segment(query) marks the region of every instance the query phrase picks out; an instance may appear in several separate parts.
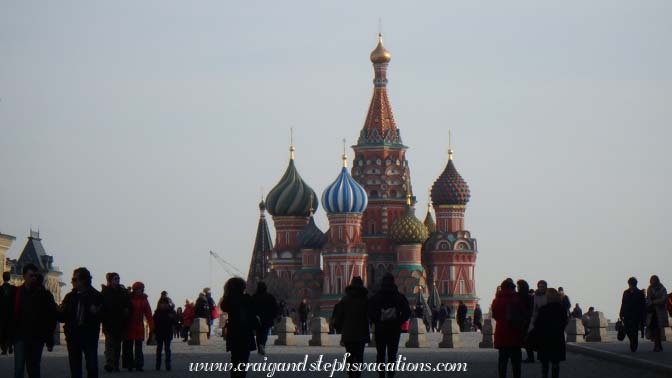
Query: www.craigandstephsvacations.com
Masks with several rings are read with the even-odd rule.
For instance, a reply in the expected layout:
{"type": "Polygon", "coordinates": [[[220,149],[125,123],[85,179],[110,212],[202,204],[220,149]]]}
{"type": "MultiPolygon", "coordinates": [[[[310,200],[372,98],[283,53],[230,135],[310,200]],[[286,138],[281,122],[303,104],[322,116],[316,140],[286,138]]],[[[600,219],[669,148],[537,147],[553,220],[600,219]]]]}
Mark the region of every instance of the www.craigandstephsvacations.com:
{"type": "Polygon", "coordinates": [[[329,378],[337,372],[345,372],[349,371],[370,372],[390,371],[397,372],[467,372],[467,362],[439,362],[435,363],[423,362],[406,362],[407,357],[398,354],[396,362],[381,363],[369,362],[353,363],[347,362],[350,353],[345,353],[342,359],[336,359],[325,361],[322,354],[318,355],[317,359],[309,362],[309,355],[305,354],[302,362],[278,362],[268,361],[268,357],[264,357],[264,362],[256,362],[240,363],[235,366],[230,362],[193,362],[189,364],[189,372],[227,372],[231,371],[266,372],[266,377],[273,377],[276,372],[295,372],[304,371],[328,373],[329,378]]]}

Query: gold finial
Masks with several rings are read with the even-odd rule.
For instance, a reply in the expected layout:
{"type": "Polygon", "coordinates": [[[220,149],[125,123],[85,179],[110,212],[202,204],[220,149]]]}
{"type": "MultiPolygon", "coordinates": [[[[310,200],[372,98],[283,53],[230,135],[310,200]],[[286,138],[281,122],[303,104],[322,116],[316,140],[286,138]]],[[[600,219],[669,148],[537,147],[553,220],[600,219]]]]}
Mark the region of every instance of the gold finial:
{"type": "Polygon", "coordinates": [[[294,160],[294,153],[295,149],[293,143],[293,128],[290,128],[290,149],[289,147],[290,153],[290,160],[294,160]]]}
{"type": "Polygon", "coordinates": [[[431,207],[432,209],[431,202],[431,188],[429,188],[428,191],[428,202],[427,206],[428,210],[428,213],[431,212],[431,207]]]}
{"type": "Polygon", "coordinates": [[[346,145],[346,140],[345,138],[341,141],[343,141],[343,146],[342,163],[344,168],[347,168],[347,162],[346,145]]]}
{"type": "Polygon", "coordinates": [[[371,52],[370,56],[370,60],[374,63],[388,63],[391,59],[391,55],[388,50],[385,49],[383,45],[383,37],[382,32],[378,32],[378,43],[375,49],[371,52]]]}
{"type": "Polygon", "coordinates": [[[409,207],[410,206],[412,205],[411,200],[411,196],[410,192],[407,192],[406,199],[406,203],[409,207]]]}
{"type": "Polygon", "coordinates": [[[314,212],[313,203],[314,199],[314,195],[311,191],[310,196],[310,206],[309,208],[310,216],[312,216],[314,212]]]}
{"type": "Polygon", "coordinates": [[[451,135],[451,131],[449,128],[448,132],[449,146],[448,152],[449,156],[449,160],[452,160],[453,158],[452,141],[451,135]]]}

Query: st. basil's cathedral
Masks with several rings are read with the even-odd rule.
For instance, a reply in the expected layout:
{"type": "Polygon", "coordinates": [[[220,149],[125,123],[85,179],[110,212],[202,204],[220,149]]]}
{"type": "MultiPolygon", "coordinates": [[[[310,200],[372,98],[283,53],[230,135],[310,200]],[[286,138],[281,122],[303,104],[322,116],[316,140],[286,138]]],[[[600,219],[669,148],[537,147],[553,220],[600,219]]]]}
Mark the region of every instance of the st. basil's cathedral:
{"type": "Polygon", "coordinates": [[[424,222],[415,217],[415,197],[412,190],[409,163],[405,156],[406,148],[395,122],[387,92],[387,69],[392,55],[385,49],[380,33],[378,43],[370,55],[374,71],[373,94],[364,125],[354,146],[354,159],[350,171],[345,150],[342,159],[342,169],[334,181],[318,196],[299,174],[291,145],[288,167],[280,180],[260,203],[260,217],[247,281],[249,290],[253,291],[258,281],[265,280],[271,292],[282,287],[291,306],[305,298],[324,315],[330,314],[333,307],[345,293],[345,289],[353,277],[360,276],[371,290],[375,291],[384,273],[392,272],[399,290],[411,300],[420,292],[439,297],[441,302],[454,309],[463,300],[471,313],[477,303],[475,284],[476,241],[464,227],[464,216],[470,193],[468,185],[458,172],[453,161],[453,152],[449,149],[448,163],[431,188],[431,200],[424,222]],[[315,223],[313,216],[320,202],[327,214],[329,229],[324,233],[315,223]],[[265,213],[271,214],[275,232],[275,244],[271,239],[265,213]],[[437,219],[432,218],[431,206],[437,219]]]}

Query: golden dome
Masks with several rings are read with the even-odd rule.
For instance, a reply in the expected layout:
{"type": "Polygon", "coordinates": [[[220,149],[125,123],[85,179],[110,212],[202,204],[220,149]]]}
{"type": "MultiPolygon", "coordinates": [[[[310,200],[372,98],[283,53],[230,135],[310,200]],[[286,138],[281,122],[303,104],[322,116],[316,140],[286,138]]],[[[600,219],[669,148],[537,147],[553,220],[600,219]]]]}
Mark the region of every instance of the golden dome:
{"type": "Polygon", "coordinates": [[[391,59],[391,55],[389,51],[384,48],[382,40],[382,33],[378,33],[378,43],[375,49],[371,52],[370,56],[370,60],[374,63],[388,63],[391,59]]]}

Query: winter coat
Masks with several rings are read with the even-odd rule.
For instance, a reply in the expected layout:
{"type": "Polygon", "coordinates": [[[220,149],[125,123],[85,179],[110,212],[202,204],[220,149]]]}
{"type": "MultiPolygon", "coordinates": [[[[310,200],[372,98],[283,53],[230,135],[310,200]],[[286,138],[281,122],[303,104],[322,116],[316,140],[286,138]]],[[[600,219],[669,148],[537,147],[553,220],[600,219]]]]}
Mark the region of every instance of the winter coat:
{"type": "Polygon", "coordinates": [[[23,285],[16,288],[12,302],[12,319],[10,327],[10,333],[13,340],[26,340],[43,341],[48,345],[53,345],[53,336],[57,321],[57,317],[56,304],[52,294],[42,287],[35,288],[30,290],[23,285]]]}
{"type": "Polygon", "coordinates": [[[206,298],[199,297],[196,301],[194,311],[196,319],[197,318],[201,318],[210,320],[211,318],[211,313],[210,309],[209,304],[206,298]]]}
{"type": "Polygon", "coordinates": [[[567,312],[569,314],[571,310],[571,302],[568,296],[566,295],[562,295],[561,299],[561,303],[563,307],[567,312]]]}
{"type": "Polygon", "coordinates": [[[502,289],[496,293],[496,296],[491,306],[492,316],[496,321],[494,340],[494,346],[498,349],[505,348],[522,347],[525,321],[525,308],[521,301],[519,296],[511,289],[502,289]]]}
{"type": "Polygon", "coordinates": [[[144,294],[131,294],[130,300],[131,306],[130,315],[124,338],[126,340],[145,340],[145,331],[144,320],[145,318],[151,331],[154,328],[151,308],[146,295],[144,294]]]}
{"type": "Polygon", "coordinates": [[[646,300],[642,291],[636,288],[633,290],[627,289],[623,292],[621,305],[619,313],[619,317],[624,321],[625,325],[628,330],[638,330],[643,326],[646,318],[646,300]]]}
{"type": "Polygon", "coordinates": [[[667,294],[666,288],[660,283],[657,285],[650,285],[647,291],[646,299],[647,311],[647,326],[651,328],[655,328],[656,324],[652,324],[655,315],[657,322],[657,327],[662,329],[669,326],[668,315],[666,308],[667,294]]]}
{"type": "Polygon", "coordinates": [[[571,315],[572,317],[577,319],[581,319],[583,315],[583,312],[581,308],[579,307],[575,307],[572,311],[571,315]]]}
{"type": "Polygon", "coordinates": [[[103,297],[94,287],[89,287],[80,293],[75,288],[65,296],[61,304],[61,310],[58,317],[61,322],[64,323],[64,331],[66,339],[84,335],[99,337],[102,312],[103,297]]]}
{"type": "Polygon", "coordinates": [[[206,299],[208,303],[208,307],[210,311],[210,316],[209,318],[210,320],[218,318],[219,314],[219,312],[214,300],[212,297],[210,292],[209,292],[207,293],[206,294],[206,299]]]}
{"type": "Polygon", "coordinates": [[[130,312],[130,301],[127,289],[120,285],[115,288],[108,286],[104,286],[101,292],[103,305],[101,318],[103,326],[104,333],[122,337],[130,312]]]}
{"type": "Polygon", "coordinates": [[[367,289],[362,286],[354,286],[350,285],[345,290],[346,294],[336,306],[334,313],[334,325],[337,330],[341,332],[341,342],[346,343],[366,343],[370,341],[368,314],[368,302],[367,297],[368,293],[367,289]]]}
{"type": "Polygon", "coordinates": [[[185,305],[185,306],[182,317],[182,327],[185,328],[190,328],[193,323],[195,317],[194,306],[193,304],[187,304],[189,305],[185,305]]]}
{"type": "Polygon", "coordinates": [[[458,306],[457,313],[457,319],[459,323],[461,323],[465,321],[467,316],[468,310],[465,304],[461,304],[458,306]]]}
{"type": "Polygon", "coordinates": [[[541,307],[543,307],[547,302],[545,289],[544,291],[537,290],[533,297],[533,302],[530,321],[529,329],[533,328],[534,323],[541,307]]]}
{"type": "Polygon", "coordinates": [[[481,323],[482,321],[482,311],[479,306],[478,308],[475,308],[473,318],[474,323],[481,323]]]}
{"type": "Polygon", "coordinates": [[[376,294],[369,299],[368,306],[368,315],[369,319],[375,326],[375,332],[380,333],[394,332],[399,333],[401,330],[401,325],[409,319],[411,314],[409,302],[405,296],[399,292],[396,285],[384,283],[376,294]],[[388,309],[394,309],[394,316],[385,316],[393,311],[388,309]]]}
{"type": "Polygon", "coordinates": [[[13,313],[12,309],[16,290],[16,287],[8,283],[5,283],[0,286],[0,340],[6,339],[9,340],[11,333],[11,329],[10,324],[12,319],[13,313]]]}
{"type": "Polygon", "coordinates": [[[539,341],[538,350],[540,360],[548,360],[553,362],[564,361],[566,356],[565,328],[568,321],[567,313],[564,306],[560,303],[548,303],[540,308],[534,323],[534,331],[539,341]]]}
{"type": "Polygon", "coordinates": [[[273,324],[275,319],[278,314],[278,306],[276,300],[274,296],[266,292],[262,293],[256,293],[252,296],[252,300],[257,314],[259,315],[262,328],[263,327],[271,327],[273,324]]]}
{"type": "Polygon", "coordinates": [[[164,340],[172,340],[174,332],[174,326],[176,323],[176,312],[169,307],[165,309],[161,309],[157,308],[154,313],[153,317],[154,327],[154,333],[157,339],[164,340]]]}
{"type": "Polygon", "coordinates": [[[226,326],[226,351],[251,351],[256,349],[256,344],[254,336],[255,330],[260,326],[252,299],[248,294],[244,294],[237,298],[223,298],[219,308],[228,314],[226,326]]]}
{"type": "Polygon", "coordinates": [[[300,321],[303,322],[307,321],[308,316],[310,311],[310,306],[306,303],[301,302],[298,309],[300,321]]]}

